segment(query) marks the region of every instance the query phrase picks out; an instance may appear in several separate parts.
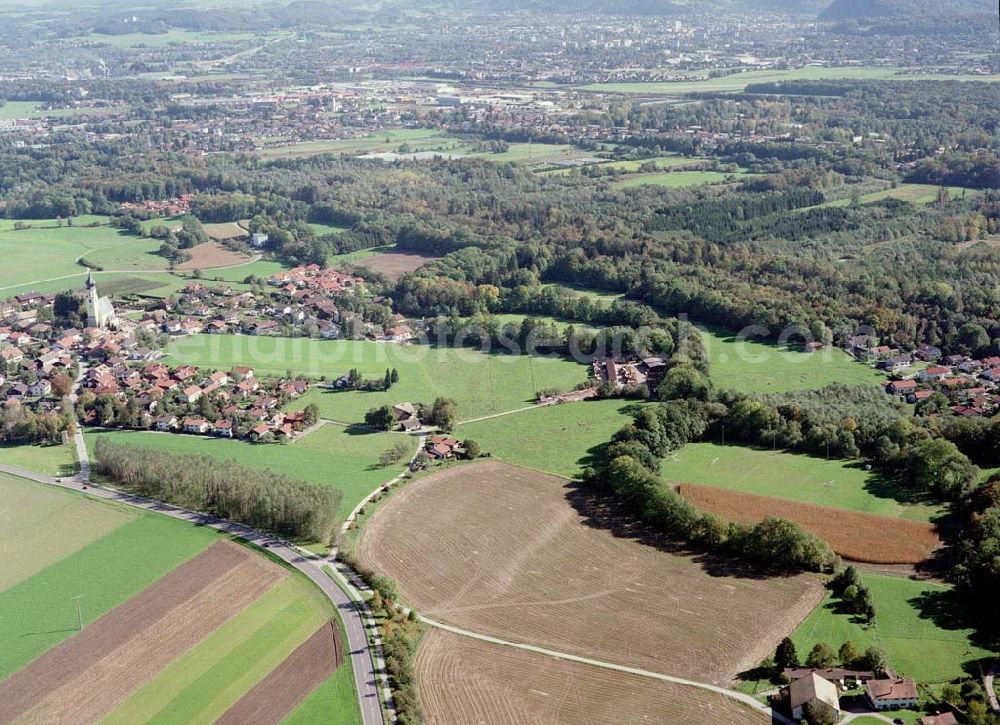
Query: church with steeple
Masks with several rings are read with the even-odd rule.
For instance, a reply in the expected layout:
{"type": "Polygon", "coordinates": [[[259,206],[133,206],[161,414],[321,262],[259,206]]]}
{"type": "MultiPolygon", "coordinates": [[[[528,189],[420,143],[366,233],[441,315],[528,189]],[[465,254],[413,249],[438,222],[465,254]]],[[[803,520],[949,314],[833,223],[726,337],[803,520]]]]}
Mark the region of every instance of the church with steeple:
{"type": "Polygon", "coordinates": [[[112,329],[118,327],[118,319],[111,301],[109,297],[100,297],[97,290],[96,283],[93,278],[92,271],[88,271],[88,276],[86,284],[87,292],[87,327],[102,329],[112,329]]]}

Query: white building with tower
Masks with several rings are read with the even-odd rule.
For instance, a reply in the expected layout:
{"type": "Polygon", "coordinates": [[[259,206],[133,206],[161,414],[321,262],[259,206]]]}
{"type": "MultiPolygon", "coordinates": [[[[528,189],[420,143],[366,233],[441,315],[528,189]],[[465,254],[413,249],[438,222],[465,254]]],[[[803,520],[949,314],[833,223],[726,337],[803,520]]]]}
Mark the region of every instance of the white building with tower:
{"type": "Polygon", "coordinates": [[[87,326],[100,329],[109,329],[118,327],[118,319],[111,301],[108,296],[100,297],[91,271],[88,271],[88,276],[86,284],[87,292],[87,326]]]}

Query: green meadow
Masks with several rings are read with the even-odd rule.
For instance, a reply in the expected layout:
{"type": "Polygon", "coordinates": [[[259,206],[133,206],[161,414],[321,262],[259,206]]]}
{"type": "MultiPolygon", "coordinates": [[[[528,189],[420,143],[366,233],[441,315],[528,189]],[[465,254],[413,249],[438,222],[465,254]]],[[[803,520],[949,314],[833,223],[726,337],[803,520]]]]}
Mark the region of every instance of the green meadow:
{"type": "Polygon", "coordinates": [[[871,591],[877,614],[877,621],[874,627],[866,629],[853,621],[850,615],[837,612],[836,604],[828,594],[791,636],[802,657],[818,642],[825,642],[837,650],[844,641],[851,640],[861,651],[870,646],[878,646],[886,652],[890,665],[901,675],[911,677],[922,683],[941,683],[965,676],[963,664],[991,656],[990,652],[971,643],[972,632],[951,621],[955,614],[947,611],[954,603],[947,603],[948,587],[899,577],[877,575],[862,572],[864,581],[871,591]]]}
{"type": "Polygon", "coordinates": [[[317,403],[324,418],[349,423],[361,422],[367,410],[384,405],[406,402],[432,403],[437,396],[449,397],[457,402],[461,419],[469,419],[530,406],[538,391],[551,388],[570,389],[587,379],[588,371],[584,365],[563,358],[501,354],[486,354],[470,349],[346,340],[325,341],[302,338],[278,338],[218,335],[200,335],[177,340],[169,345],[167,363],[172,365],[191,364],[224,369],[237,365],[250,365],[261,375],[284,375],[289,369],[294,374],[334,380],[354,368],[367,378],[382,378],[386,369],[397,368],[400,381],[386,392],[339,391],[314,389],[292,404],[299,409],[307,403],[317,403]]]}
{"type": "Polygon", "coordinates": [[[71,444],[62,444],[58,445],[34,445],[0,446],[0,463],[47,475],[56,476],[72,475],[76,469],[75,451],[71,444]]]}
{"type": "Polygon", "coordinates": [[[741,175],[712,171],[670,171],[660,173],[640,174],[614,182],[611,186],[617,189],[623,189],[649,185],[666,188],[679,188],[690,186],[726,182],[741,175]]]}
{"type": "Polygon", "coordinates": [[[810,504],[821,505],[913,520],[928,521],[942,513],[942,507],[923,504],[902,503],[886,495],[879,495],[883,481],[877,473],[865,470],[859,462],[823,459],[787,452],[703,442],[688,444],[663,460],[661,474],[671,482],[694,483],[810,504]]]}
{"type": "Polygon", "coordinates": [[[506,462],[570,478],[579,475],[585,465],[583,461],[591,449],[607,442],[618,429],[630,422],[635,405],[621,400],[600,400],[547,406],[456,426],[455,433],[461,440],[472,439],[479,443],[483,451],[506,462]]]}
{"type": "Polygon", "coordinates": [[[287,716],[281,725],[313,725],[319,721],[329,725],[354,725],[362,721],[352,679],[353,674],[349,661],[342,667],[337,669],[332,676],[305,699],[287,716]]]}
{"type": "Polygon", "coordinates": [[[886,380],[884,375],[872,367],[857,361],[838,348],[829,348],[813,353],[808,353],[773,344],[739,339],[734,334],[715,328],[700,328],[703,342],[708,349],[711,363],[711,376],[716,387],[733,389],[745,392],[765,393],[820,388],[832,383],[857,384],[884,384],[886,380]]]}
{"type": "MultiPolygon", "coordinates": [[[[97,436],[107,436],[116,442],[184,455],[205,455],[224,460],[235,460],[245,466],[268,470],[307,482],[335,487],[344,492],[340,515],[345,515],[374,489],[395,477],[403,468],[405,461],[385,468],[379,465],[379,456],[402,441],[409,445],[411,454],[416,450],[417,438],[398,433],[374,433],[365,429],[329,424],[317,429],[290,444],[259,444],[211,437],[136,431],[87,431],[85,438],[91,453],[97,436]]],[[[301,398],[290,407],[300,409],[304,404],[301,398]]]]}

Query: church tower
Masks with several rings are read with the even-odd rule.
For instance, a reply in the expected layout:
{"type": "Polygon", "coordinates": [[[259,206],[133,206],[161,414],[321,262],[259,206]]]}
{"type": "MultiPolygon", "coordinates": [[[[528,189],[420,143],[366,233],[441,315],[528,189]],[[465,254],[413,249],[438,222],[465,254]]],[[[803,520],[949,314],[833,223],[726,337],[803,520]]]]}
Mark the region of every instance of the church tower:
{"type": "Polygon", "coordinates": [[[100,327],[100,303],[95,281],[94,281],[91,270],[88,270],[88,276],[86,284],[87,294],[87,326],[93,328],[100,327]]]}

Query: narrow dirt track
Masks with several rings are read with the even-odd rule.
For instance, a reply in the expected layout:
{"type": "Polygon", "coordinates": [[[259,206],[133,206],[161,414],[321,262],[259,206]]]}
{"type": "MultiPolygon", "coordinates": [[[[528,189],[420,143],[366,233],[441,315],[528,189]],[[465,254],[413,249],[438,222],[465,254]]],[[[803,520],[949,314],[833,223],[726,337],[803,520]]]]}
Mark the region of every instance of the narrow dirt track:
{"type": "Polygon", "coordinates": [[[304,699],[317,687],[333,674],[344,662],[342,645],[336,623],[331,621],[323,625],[276,668],[257,684],[216,721],[215,725],[278,725],[304,699]]]}
{"type": "MultiPolygon", "coordinates": [[[[177,568],[121,605],[101,617],[76,635],[50,650],[0,684],[0,723],[13,722],[107,658],[120,654],[123,647],[131,639],[160,632],[161,623],[168,621],[175,609],[192,601],[218,580],[231,581],[228,576],[254,557],[250,551],[229,542],[218,542],[196,557],[177,568]]],[[[278,573],[285,574],[279,568],[273,567],[278,573]]]]}
{"type": "Polygon", "coordinates": [[[765,714],[721,695],[692,688],[554,659],[541,655],[473,640],[439,630],[433,630],[424,637],[416,659],[418,694],[428,725],[532,725],[536,723],[614,725],[621,723],[669,723],[673,725],[720,723],[731,725],[763,725],[770,720],[765,714]]]}

